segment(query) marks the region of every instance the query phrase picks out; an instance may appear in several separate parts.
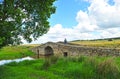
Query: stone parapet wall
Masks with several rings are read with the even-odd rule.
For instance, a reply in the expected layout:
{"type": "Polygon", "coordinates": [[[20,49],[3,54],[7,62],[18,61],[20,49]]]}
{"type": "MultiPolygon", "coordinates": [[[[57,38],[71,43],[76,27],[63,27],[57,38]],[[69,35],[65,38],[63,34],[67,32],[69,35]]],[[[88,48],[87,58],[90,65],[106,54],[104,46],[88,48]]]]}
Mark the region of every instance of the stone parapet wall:
{"type": "Polygon", "coordinates": [[[72,45],[68,44],[56,43],[49,42],[47,43],[42,45],[34,48],[31,50],[34,52],[37,54],[38,54],[38,51],[40,55],[44,55],[45,49],[47,46],[51,47],[53,49],[54,55],[60,55],[64,56],[65,51],[66,52],[68,56],[72,56],[87,55],[91,55],[106,56],[120,56],[120,49],[109,48],[95,47],[88,47],[84,46],[72,45]]]}

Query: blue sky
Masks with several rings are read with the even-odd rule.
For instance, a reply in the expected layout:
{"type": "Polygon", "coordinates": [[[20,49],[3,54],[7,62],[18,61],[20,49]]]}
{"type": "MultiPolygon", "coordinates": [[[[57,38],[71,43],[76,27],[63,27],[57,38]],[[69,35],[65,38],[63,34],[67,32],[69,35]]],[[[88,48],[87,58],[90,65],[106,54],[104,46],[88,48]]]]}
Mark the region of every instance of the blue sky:
{"type": "Polygon", "coordinates": [[[71,27],[76,25],[78,23],[75,21],[76,13],[80,10],[86,10],[89,4],[90,3],[85,2],[85,1],[71,0],[58,0],[55,2],[55,6],[57,7],[55,15],[54,13],[50,19],[50,25],[53,26],[56,24],[60,23],[61,24],[65,27],[71,27]]]}
{"type": "Polygon", "coordinates": [[[51,26],[47,34],[45,34],[39,38],[38,39],[37,41],[33,41],[32,43],[44,43],[50,41],[56,42],[58,41],[62,41],[66,38],[68,41],[75,40],[84,40],[95,39],[99,39],[115,37],[120,37],[120,0],[57,0],[55,3],[56,9],[56,13],[52,15],[50,19],[49,20],[51,26]]]}
{"type": "MultiPolygon", "coordinates": [[[[79,10],[86,11],[87,11],[87,9],[90,4],[90,3],[84,0],[58,0],[54,3],[57,8],[56,11],[56,13],[52,15],[49,21],[50,21],[50,25],[53,26],[54,26],[54,25],[59,23],[63,25],[63,27],[71,27],[76,25],[78,23],[74,20],[77,20],[75,18],[77,13],[79,10]]],[[[113,5],[114,3],[114,1],[112,0],[110,0],[108,1],[110,5],[113,5]]]]}

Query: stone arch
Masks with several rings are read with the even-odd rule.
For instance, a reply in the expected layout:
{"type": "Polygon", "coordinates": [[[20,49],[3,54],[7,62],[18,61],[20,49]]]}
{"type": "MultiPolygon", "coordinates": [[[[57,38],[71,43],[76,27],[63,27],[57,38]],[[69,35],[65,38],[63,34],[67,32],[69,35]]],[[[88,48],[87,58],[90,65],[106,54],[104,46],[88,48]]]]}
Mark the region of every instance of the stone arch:
{"type": "Polygon", "coordinates": [[[46,46],[44,50],[45,52],[45,56],[49,56],[54,54],[54,52],[52,48],[53,47],[48,46],[47,47],[46,46]]]}

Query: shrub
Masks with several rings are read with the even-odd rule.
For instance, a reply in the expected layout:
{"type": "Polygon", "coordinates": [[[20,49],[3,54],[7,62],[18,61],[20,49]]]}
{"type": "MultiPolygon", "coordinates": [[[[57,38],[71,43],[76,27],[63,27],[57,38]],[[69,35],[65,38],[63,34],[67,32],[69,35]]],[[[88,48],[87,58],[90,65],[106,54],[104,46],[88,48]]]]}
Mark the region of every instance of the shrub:
{"type": "Polygon", "coordinates": [[[108,39],[108,41],[113,41],[113,39],[108,39]]]}

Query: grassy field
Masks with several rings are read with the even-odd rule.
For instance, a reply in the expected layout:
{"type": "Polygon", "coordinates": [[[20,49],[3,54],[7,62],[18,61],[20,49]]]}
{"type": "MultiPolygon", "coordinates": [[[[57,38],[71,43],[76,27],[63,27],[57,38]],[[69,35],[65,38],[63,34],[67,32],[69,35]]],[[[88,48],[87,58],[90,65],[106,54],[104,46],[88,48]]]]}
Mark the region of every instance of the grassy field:
{"type": "Polygon", "coordinates": [[[2,47],[4,48],[0,49],[0,60],[5,59],[12,59],[24,57],[28,56],[32,56],[35,54],[31,52],[30,49],[31,48],[33,47],[31,46],[5,46],[7,47],[2,47]]]}
{"type": "Polygon", "coordinates": [[[74,58],[62,58],[54,57],[47,59],[40,59],[28,61],[24,61],[19,63],[13,62],[9,64],[3,65],[5,66],[0,66],[0,79],[120,79],[120,62],[120,58],[102,57],[88,57],[80,56],[82,57],[74,58]]]}
{"type": "MultiPolygon", "coordinates": [[[[120,57],[108,57],[90,56],[82,56],[78,57],[73,57],[75,58],[69,57],[52,57],[44,59],[42,58],[29,61],[28,60],[24,61],[18,63],[14,62],[0,66],[0,79],[120,79],[120,57]]],[[[11,46],[3,47],[0,51],[0,60],[9,59],[21,58],[27,56],[34,56],[34,52],[33,54],[29,49],[37,45],[22,45],[20,46],[11,46]]],[[[98,41],[76,41],[71,43],[82,45],[91,46],[111,47],[115,47],[120,48],[119,43],[120,45],[120,40],[107,41],[107,40],[98,41]]]]}
{"type": "Polygon", "coordinates": [[[98,47],[102,47],[115,48],[120,48],[120,39],[117,39],[115,40],[110,41],[106,40],[93,40],[95,41],[90,40],[86,41],[88,40],[82,41],[74,41],[70,43],[81,45],[87,46],[98,47]]]}

